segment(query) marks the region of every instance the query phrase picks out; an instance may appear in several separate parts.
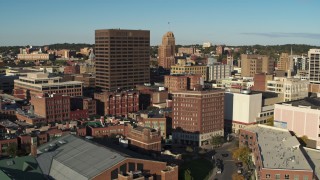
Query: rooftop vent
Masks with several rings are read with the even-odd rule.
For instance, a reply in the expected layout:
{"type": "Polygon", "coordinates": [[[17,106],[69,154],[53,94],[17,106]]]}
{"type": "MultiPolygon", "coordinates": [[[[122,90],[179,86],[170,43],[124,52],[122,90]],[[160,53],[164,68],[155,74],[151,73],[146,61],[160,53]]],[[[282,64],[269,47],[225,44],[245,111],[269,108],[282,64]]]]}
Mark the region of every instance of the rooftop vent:
{"type": "Polygon", "coordinates": [[[15,164],[13,160],[9,160],[5,162],[8,164],[6,165],[11,166],[15,164]]]}

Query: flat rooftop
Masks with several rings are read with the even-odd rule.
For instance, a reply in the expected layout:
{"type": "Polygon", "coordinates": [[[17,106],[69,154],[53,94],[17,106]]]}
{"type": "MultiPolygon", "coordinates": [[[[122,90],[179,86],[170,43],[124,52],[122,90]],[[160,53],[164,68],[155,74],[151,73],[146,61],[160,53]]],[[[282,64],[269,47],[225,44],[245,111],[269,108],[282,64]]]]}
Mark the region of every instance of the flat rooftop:
{"type": "Polygon", "coordinates": [[[260,148],[260,152],[262,160],[263,168],[278,169],[301,170],[308,170],[312,171],[312,169],[306,158],[302,152],[300,148],[300,144],[296,137],[291,135],[289,131],[283,129],[271,127],[264,125],[256,125],[252,126],[248,126],[243,129],[245,130],[257,133],[257,140],[260,148]]]}
{"type": "Polygon", "coordinates": [[[290,104],[288,105],[299,107],[299,106],[310,107],[312,109],[320,109],[320,98],[308,98],[310,97],[299,100],[292,101],[281,103],[277,103],[280,104],[290,104]]]}
{"type": "Polygon", "coordinates": [[[308,156],[308,158],[312,163],[314,167],[314,171],[316,176],[319,178],[320,178],[320,150],[310,149],[312,148],[305,148],[304,146],[304,149],[308,156]]]}

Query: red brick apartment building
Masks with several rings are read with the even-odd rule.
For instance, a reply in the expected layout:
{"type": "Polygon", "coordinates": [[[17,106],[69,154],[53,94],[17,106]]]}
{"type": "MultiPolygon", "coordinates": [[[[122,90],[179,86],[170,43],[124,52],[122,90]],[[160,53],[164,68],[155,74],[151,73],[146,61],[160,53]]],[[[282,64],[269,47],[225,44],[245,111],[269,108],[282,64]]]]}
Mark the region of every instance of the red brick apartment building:
{"type": "Polygon", "coordinates": [[[164,81],[165,85],[164,86],[169,89],[168,90],[170,93],[174,91],[183,91],[192,89],[196,88],[196,86],[200,85],[202,80],[202,76],[200,75],[166,75],[164,81]]]}
{"type": "Polygon", "coordinates": [[[41,94],[38,96],[33,96],[31,99],[31,103],[34,107],[34,113],[47,119],[48,123],[49,122],[63,121],[70,120],[70,96],[63,95],[59,94],[41,94]]]}
{"type": "Polygon", "coordinates": [[[212,136],[217,135],[224,135],[224,90],[200,90],[198,91],[179,91],[173,92],[173,118],[172,122],[173,130],[172,134],[174,143],[182,144],[186,144],[200,146],[208,144],[212,136]]]}
{"type": "Polygon", "coordinates": [[[260,125],[253,125],[245,127],[244,129],[240,129],[239,140],[239,146],[246,146],[250,148],[252,152],[252,160],[255,165],[257,178],[262,180],[277,179],[281,180],[286,179],[296,179],[311,180],[315,178],[313,168],[310,164],[302,150],[299,142],[296,137],[291,135],[291,133],[287,130],[268,126],[258,124],[260,125]]]}
{"type": "Polygon", "coordinates": [[[97,100],[97,114],[104,115],[125,116],[127,116],[128,113],[133,112],[137,112],[139,109],[139,92],[137,91],[130,91],[114,92],[110,92],[104,91],[106,92],[99,93],[95,93],[93,98],[97,100]]]}

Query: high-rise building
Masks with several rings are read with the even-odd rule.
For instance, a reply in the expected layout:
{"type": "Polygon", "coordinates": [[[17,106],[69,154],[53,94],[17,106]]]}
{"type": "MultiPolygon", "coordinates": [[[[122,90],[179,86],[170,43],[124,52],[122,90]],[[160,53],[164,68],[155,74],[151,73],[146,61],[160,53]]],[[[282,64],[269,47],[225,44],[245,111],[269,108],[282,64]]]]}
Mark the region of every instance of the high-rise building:
{"type": "Polygon", "coordinates": [[[173,142],[180,144],[188,144],[192,145],[201,146],[208,144],[212,136],[219,135],[224,136],[224,90],[202,90],[200,91],[181,91],[173,92],[173,127],[174,131],[172,132],[173,142]]]}
{"type": "Polygon", "coordinates": [[[308,51],[309,65],[309,82],[310,80],[309,92],[315,93],[319,94],[320,92],[320,49],[311,49],[308,51]]]}
{"type": "Polygon", "coordinates": [[[310,82],[313,83],[320,83],[320,53],[320,49],[311,49],[308,51],[309,63],[309,74],[310,82]]]}
{"type": "Polygon", "coordinates": [[[272,74],[273,72],[274,64],[274,60],[267,56],[263,55],[256,55],[242,54],[241,57],[241,76],[244,77],[253,77],[255,74],[262,73],[272,74]]]}
{"type": "Polygon", "coordinates": [[[162,44],[159,46],[158,53],[159,58],[158,62],[159,66],[161,66],[166,69],[170,69],[172,65],[176,64],[175,63],[175,57],[174,59],[175,51],[175,38],[173,32],[168,32],[163,36],[162,40],[162,44]]]}
{"type": "Polygon", "coordinates": [[[96,86],[104,90],[115,90],[119,88],[126,89],[134,88],[138,84],[148,83],[150,80],[150,69],[149,65],[150,61],[150,31],[146,30],[131,30],[109,29],[95,30],[95,49],[96,61],[95,65],[96,71],[96,86]]]}

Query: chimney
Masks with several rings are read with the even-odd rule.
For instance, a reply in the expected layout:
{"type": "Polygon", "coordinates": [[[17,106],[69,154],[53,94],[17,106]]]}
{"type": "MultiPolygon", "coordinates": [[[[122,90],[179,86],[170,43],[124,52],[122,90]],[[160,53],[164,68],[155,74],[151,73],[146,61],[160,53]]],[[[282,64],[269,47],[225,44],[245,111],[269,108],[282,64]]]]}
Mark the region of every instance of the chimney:
{"type": "Polygon", "coordinates": [[[37,136],[33,135],[31,137],[31,154],[30,152],[31,156],[36,157],[37,157],[37,136]]]}

